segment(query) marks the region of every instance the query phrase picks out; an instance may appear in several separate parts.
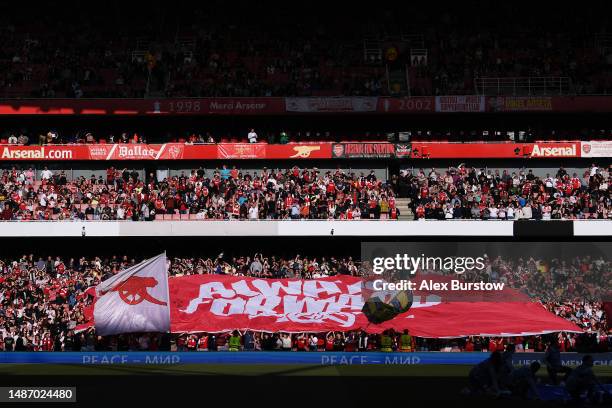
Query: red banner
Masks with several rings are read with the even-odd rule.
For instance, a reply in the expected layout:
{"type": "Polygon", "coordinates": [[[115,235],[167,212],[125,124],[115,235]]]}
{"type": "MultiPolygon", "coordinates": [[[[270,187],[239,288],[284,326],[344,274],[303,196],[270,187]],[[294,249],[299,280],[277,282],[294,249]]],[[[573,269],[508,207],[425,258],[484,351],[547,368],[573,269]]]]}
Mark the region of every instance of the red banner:
{"type": "Polygon", "coordinates": [[[332,157],[332,143],[300,143],[298,144],[276,145],[266,145],[266,159],[328,159],[332,157]]]}
{"type": "Polygon", "coordinates": [[[390,158],[395,157],[395,146],[393,143],[382,142],[378,143],[342,143],[334,144],[332,148],[332,153],[334,158],[390,158]]]}
{"type": "Polygon", "coordinates": [[[432,143],[420,142],[395,144],[386,142],[370,143],[296,143],[281,145],[238,143],[210,144],[195,145],[179,143],[153,144],[114,144],[30,146],[0,145],[0,161],[50,161],[103,160],[215,160],[238,159],[278,159],[282,160],[305,159],[363,158],[375,159],[396,158],[450,158],[454,159],[485,158],[529,158],[536,159],[555,158],[610,157],[612,151],[608,142],[513,143],[432,143]]]}
{"type": "Polygon", "coordinates": [[[478,335],[505,336],[533,334],[561,331],[581,331],[577,326],[547,311],[539,303],[523,302],[456,302],[432,301],[415,302],[409,311],[379,325],[371,324],[362,313],[361,279],[354,277],[340,276],[314,280],[281,279],[277,280],[218,275],[193,275],[170,278],[169,283],[171,310],[171,332],[221,332],[250,329],[259,331],[316,332],[341,331],[364,329],[370,332],[380,332],[389,328],[398,330],[409,329],[414,336],[434,338],[478,335]]]}
{"type": "Polygon", "coordinates": [[[0,145],[0,160],[7,161],[64,161],[87,160],[200,160],[245,159],[328,159],[332,158],[331,149],[331,143],[301,143],[282,145],[252,144],[214,144],[194,145],[179,143],[168,143],[164,144],[116,144],[70,145],[25,146],[7,145],[0,145]]]}
{"type": "Polygon", "coordinates": [[[285,112],[284,98],[195,98],[155,99],[131,99],[21,99],[0,101],[0,115],[157,115],[161,114],[178,115],[182,114],[197,115],[242,115],[265,114],[281,114],[285,112]]]}
{"type": "Polygon", "coordinates": [[[412,158],[535,158],[576,158],[581,157],[580,142],[560,143],[434,143],[414,142],[412,145],[412,158]]]}
{"type": "Polygon", "coordinates": [[[261,144],[237,143],[239,144],[226,144],[218,145],[218,157],[224,159],[254,159],[265,158],[265,145],[261,144]]]}

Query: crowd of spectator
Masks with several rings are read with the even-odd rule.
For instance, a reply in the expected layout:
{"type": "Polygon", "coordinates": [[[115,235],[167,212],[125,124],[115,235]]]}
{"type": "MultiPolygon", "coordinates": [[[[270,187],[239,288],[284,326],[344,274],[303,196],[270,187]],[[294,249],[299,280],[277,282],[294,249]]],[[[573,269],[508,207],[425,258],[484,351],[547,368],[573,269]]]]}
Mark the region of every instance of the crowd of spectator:
{"type": "Polygon", "coordinates": [[[390,182],[399,197],[408,197],[411,201],[411,207],[417,219],[472,219],[505,220],[535,219],[539,220],[562,219],[608,219],[612,217],[612,167],[600,167],[594,164],[582,174],[570,174],[561,166],[555,174],[547,173],[544,177],[534,174],[532,170],[525,171],[491,170],[473,168],[462,164],[445,170],[434,169],[402,170],[399,176],[394,176],[390,182]]]}
{"type": "Polygon", "coordinates": [[[426,4],[410,5],[406,10],[378,8],[321,12],[318,8],[302,7],[298,12],[287,5],[277,5],[272,12],[264,12],[256,6],[246,3],[229,8],[221,3],[207,3],[207,7],[159,6],[126,10],[124,3],[113,2],[95,15],[82,13],[77,7],[59,12],[51,6],[34,10],[6,12],[12,18],[1,26],[0,38],[6,46],[0,54],[0,89],[4,96],[35,97],[140,97],[150,94],[166,96],[247,96],[342,95],[420,94],[470,94],[476,91],[474,77],[567,77],[571,85],[564,92],[605,93],[611,90],[608,47],[598,43],[599,36],[609,31],[609,24],[597,7],[552,15],[546,10],[530,8],[527,12],[504,4],[499,7],[478,2],[469,6],[462,3],[442,11],[426,4]],[[385,64],[393,71],[408,66],[408,81],[387,81],[385,64]],[[412,50],[424,50],[425,54],[414,57],[412,50]],[[335,20],[341,14],[351,25],[335,20]],[[124,27],[120,36],[114,31],[114,27],[124,27]]]}
{"type": "MultiPolygon", "coordinates": [[[[129,256],[95,257],[37,257],[30,255],[0,259],[0,350],[32,351],[145,350],[227,350],[229,333],[206,333],[175,335],[148,333],[102,337],[96,335],[94,330],[78,326],[91,320],[91,287],[138,262],[129,256]]],[[[254,255],[205,257],[169,257],[168,267],[171,277],[198,274],[238,275],[266,278],[291,278],[314,279],[341,274],[360,276],[365,274],[358,260],[349,257],[339,258],[295,255],[292,259],[255,253],[254,255]]],[[[555,301],[551,296],[559,286],[539,287],[531,294],[537,299],[548,299],[544,304],[550,311],[575,323],[586,331],[582,334],[558,333],[557,337],[562,351],[610,351],[610,335],[601,301],[580,298],[582,291],[574,292],[576,297],[555,301]]],[[[294,350],[313,351],[324,350],[347,351],[380,349],[380,336],[359,331],[343,333],[241,333],[242,347],[247,350],[294,350]]],[[[414,338],[412,351],[491,351],[510,343],[516,344],[518,351],[543,351],[545,343],[540,335],[508,338],[473,337],[458,339],[436,339],[414,338]]],[[[584,257],[571,260],[570,264],[588,265],[580,271],[587,277],[597,274],[600,260],[584,257]]],[[[504,279],[513,282],[504,271],[498,276],[490,270],[498,270],[501,260],[487,261],[482,273],[486,280],[504,279]]],[[[518,261],[517,274],[524,278],[534,274],[542,274],[555,281],[558,274],[548,267],[544,272],[521,266],[523,261],[518,261]]],[[[532,262],[555,265],[555,260],[540,260],[532,262]]],[[[609,279],[609,261],[603,264],[609,279]]],[[[512,261],[505,260],[504,265],[512,265],[512,261]]]]}
{"type": "Polygon", "coordinates": [[[0,186],[1,220],[145,220],[149,221],[166,214],[188,215],[180,218],[225,220],[230,219],[359,219],[382,218],[397,219],[399,215],[392,189],[377,177],[374,171],[357,174],[340,169],[323,173],[316,168],[266,169],[252,173],[224,166],[208,173],[202,168],[192,170],[189,175],[183,174],[158,180],[155,174],[150,174],[143,181],[138,172],[109,168],[106,177],[77,178],[69,181],[65,172],[54,173],[46,167],[38,176],[31,168],[5,170],[1,173],[0,186]]]}
{"type": "Polygon", "coordinates": [[[0,220],[119,220],[148,221],[163,219],[162,215],[177,215],[179,219],[294,219],[398,219],[401,213],[396,201],[397,197],[407,198],[415,219],[472,219],[495,220],[608,219],[612,218],[611,169],[592,164],[583,174],[569,174],[562,166],[554,175],[538,176],[531,170],[484,170],[461,165],[441,171],[435,169],[414,171],[404,170],[385,181],[378,178],[374,170],[358,173],[340,169],[322,172],[316,168],[264,169],[251,172],[225,166],[214,170],[195,169],[186,174],[161,178],[151,172],[144,180],[138,171],[110,167],[106,172],[106,177],[93,175],[89,178],[82,176],[69,180],[65,171],[54,172],[46,167],[38,174],[31,168],[3,170],[0,177],[0,220]]]}

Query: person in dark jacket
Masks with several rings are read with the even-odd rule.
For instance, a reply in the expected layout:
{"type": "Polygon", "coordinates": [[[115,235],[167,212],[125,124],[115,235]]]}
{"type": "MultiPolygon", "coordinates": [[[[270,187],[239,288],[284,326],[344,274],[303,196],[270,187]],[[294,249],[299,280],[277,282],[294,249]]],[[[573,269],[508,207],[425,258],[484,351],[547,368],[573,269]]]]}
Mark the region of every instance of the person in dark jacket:
{"type": "Polygon", "coordinates": [[[558,385],[558,381],[557,374],[561,373],[565,374],[564,381],[566,381],[568,376],[571,371],[571,368],[562,365],[561,360],[561,354],[558,346],[556,341],[552,340],[549,345],[545,353],[544,360],[543,360],[546,365],[548,374],[551,384],[558,385]]]}

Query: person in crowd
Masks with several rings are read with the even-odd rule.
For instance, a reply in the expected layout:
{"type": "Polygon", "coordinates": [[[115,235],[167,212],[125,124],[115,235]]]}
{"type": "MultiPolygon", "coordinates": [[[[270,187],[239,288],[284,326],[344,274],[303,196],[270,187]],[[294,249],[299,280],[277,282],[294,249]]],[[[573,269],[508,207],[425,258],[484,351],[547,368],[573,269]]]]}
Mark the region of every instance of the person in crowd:
{"type": "Polygon", "coordinates": [[[566,381],[568,377],[572,370],[568,367],[562,365],[561,358],[561,353],[558,345],[556,341],[552,340],[549,344],[547,349],[543,360],[546,365],[548,376],[551,384],[556,385],[559,383],[557,375],[560,373],[564,373],[564,377],[563,381],[566,381]]]}
{"type": "Polygon", "coordinates": [[[240,334],[238,330],[234,330],[229,338],[229,351],[240,351],[241,347],[241,338],[240,334]]]}
{"type": "Polygon", "coordinates": [[[467,388],[463,390],[464,394],[472,395],[485,394],[483,393],[490,394],[497,396],[501,395],[502,391],[500,387],[499,380],[500,373],[503,368],[502,354],[498,351],[494,351],[489,357],[472,368],[469,373],[469,384],[467,388]]]}
{"type": "Polygon", "coordinates": [[[247,136],[249,143],[257,143],[258,139],[258,135],[257,134],[253,128],[251,128],[247,136]]]}
{"type": "Polygon", "coordinates": [[[509,388],[513,395],[519,398],[527,399],[531,398],[532,399],[540,400],[541,396],[537,386],[537,380],[536,376],[541,366],[539,362],[535,361],[528,365],[526,365],[520,368],[513,370],[509,377],[509,388]]]}
{"type": "Polygon", "coordinates": [[[601,384],[596,377],[593,371],[593,357],[590,355],[585,355],[582,359],[582,364],[575,368],[569,375],[565,384],[565,388],[574,402],[580,402],[583,394],[586,393],[586,398],[589,403],[596,403],[600,402],[602,396],[601,392],[603,389],[601,384]]]}

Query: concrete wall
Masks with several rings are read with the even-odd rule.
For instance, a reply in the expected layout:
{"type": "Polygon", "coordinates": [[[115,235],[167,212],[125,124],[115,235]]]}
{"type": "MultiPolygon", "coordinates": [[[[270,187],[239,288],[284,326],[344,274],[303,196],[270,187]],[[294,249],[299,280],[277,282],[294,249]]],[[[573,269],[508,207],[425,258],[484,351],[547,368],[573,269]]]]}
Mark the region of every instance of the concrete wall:
{"type": "Polygon", "coordinates": [[[82,236],[83,232],[88,237],[155,236],[328,236],[332,235],[337,236],[513,236],[513,221],[507,221],[384,221],[380,220],[344,221],[309,220],[305,221],[275,221],[271,220],[244,221],[158,221],[152,222],[108,221],[0,222],[0,237],[55,237],[82,236]]]}

